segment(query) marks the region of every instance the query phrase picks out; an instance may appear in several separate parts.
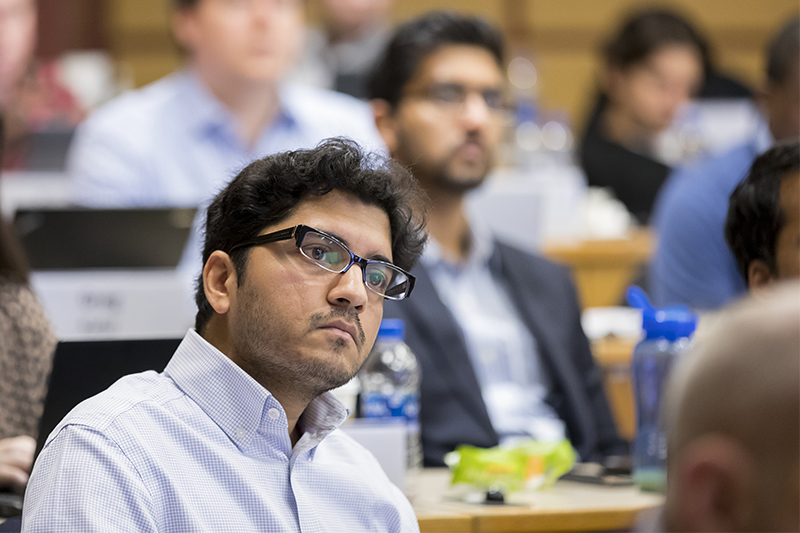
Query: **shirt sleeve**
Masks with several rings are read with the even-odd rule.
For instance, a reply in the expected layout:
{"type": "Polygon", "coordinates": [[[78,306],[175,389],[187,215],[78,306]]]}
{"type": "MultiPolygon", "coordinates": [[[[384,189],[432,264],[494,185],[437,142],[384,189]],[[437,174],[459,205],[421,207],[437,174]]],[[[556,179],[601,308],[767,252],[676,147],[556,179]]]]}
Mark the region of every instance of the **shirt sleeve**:
{"type": "Polygon", "coordinates": [[[132,136],[131,131],[123,130],[125,122],[124,117],[117,119],[110,113],[100,110],[101,116],[92,116],[77,128],[67,161],[68,171],[73,183],[73,198],[76,204],[93,207],[124,207],[147,204],[146,194],[147,190],[146,177],[149,173],[146,167],[148,158],[138,155],[147,148],[139,145],[147,140],[132,136]]]}
{"type": "Polygon", "coordinates": [[[135,467],[116,443],[102,433],[85,426],[67,425],[45,446],[37,460],[26,492],[21,529],[26,533],[75,531],[88,532],[157,532],[153,501],[135,467]]]}

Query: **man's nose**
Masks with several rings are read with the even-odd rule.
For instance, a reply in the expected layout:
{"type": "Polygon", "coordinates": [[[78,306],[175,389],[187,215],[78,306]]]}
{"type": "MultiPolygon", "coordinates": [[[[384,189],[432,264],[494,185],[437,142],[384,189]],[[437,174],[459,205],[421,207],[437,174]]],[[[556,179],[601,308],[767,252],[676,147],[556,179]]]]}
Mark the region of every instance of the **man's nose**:
{"type": "Polygon", "coordinates": [[[250,15],[253,21],[263,25],[269,25],[274,18],[274,12],[278,6],[276,0],[250,0],[250,15]]]}
{"type": "Polygon", "coordinates": [[[342,306],[354,307],[360,310],[366,304],[368,297],[367,288],[363,280],[363,274],[361,266],[355,263],[346,272],[336,275],[329,292],[328,299],[331,304],[342,306]]]}
{"type": "Polygon", "coordinates": [[[479,129],[490,123],[494,118],[492,111],[487,104],[483,95],[477,91],[472,91],[466,95],[461,112],[461,121],[469,130],[479,129]]]}

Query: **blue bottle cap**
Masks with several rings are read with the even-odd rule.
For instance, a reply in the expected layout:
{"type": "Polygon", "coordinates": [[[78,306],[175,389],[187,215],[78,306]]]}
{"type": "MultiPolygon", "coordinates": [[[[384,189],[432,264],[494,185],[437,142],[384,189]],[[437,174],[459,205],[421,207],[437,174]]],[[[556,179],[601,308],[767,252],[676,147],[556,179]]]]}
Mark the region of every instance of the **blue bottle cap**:
{"type": "Polygon", "coordinates": [[[694,332],[697,322],[697,315],[689,310],[687,306],[671,306],[664,308],[657,308],[652,306],[646,293],[639,286],[630,286],[626,293],[629,305],[642,310],[643,324],[647,339],[665,338],[670,341],[674,341],[682,337],[688,337],[694,332]]]}
{"type": "Polygon", "coordinates": [[[378,338],[391,338],[404,340],[405,326],[403,319],[382,319],[378,334],[378,338]]]}
{"type": "Polygon", "coordinates": [[[697,315],[689,310],[687,306],[673,306],[665,308],[652,308],[643,310],[643,329],[645,330],[647,339],[665,338],[669,341],[674,341],[682,337],[689,337],[695,330],[697,322],[697,315]]]}

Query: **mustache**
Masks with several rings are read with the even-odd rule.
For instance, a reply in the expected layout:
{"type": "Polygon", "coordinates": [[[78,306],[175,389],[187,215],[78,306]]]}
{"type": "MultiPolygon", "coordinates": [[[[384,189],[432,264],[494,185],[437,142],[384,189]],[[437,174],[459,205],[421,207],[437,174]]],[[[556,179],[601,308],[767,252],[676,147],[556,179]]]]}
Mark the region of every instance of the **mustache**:
{"type": "Polygon", "coordinates": [[[359,344],[362,345],[366,342],[366,337],[358,315],[356,312],[341,308],[335,308],[329,313],[316,313],[311,315],[310,320],[310,326],[308,332],[310,333],[321,326],[330,322],[333,320],[341,318],[354,324],[356,328],[359,340],[359,344]]]}

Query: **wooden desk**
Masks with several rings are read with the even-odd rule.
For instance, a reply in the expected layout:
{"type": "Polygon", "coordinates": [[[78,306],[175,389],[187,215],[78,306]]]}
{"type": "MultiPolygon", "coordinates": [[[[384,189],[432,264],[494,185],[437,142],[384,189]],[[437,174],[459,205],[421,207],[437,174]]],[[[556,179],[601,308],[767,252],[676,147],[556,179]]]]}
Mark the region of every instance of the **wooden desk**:
{"type": "Polygon", "coordinates": [[[643,493],[634,487],[610,487],[572,482],[560,481],[550,489],[512,494],[507,498],[508,504],[500,506],[490,506],[464,503],[448,497],[454,490],[449,486],[450,474],[447,469],[425,469],[419,481],[420,492],[412,500],[422,533],[457,532],[550,532],[623,530],[632,528],[640,511],[658,506],[663,503],[663,495],[643,493]]]}
{"type": "Polygon", "coordinates": [[[655,246],[655,240],[649,229],[640,229],[632,232],[628,238],[609,240],[590,240],[577,242],[549,243],[544,246],[543,252],[546,257],[570,267],[582,307],[609,306],[619,305],[624,296],[624,292],[628,285],[635,281],[643,267],[647,264],[655,246]]]}

